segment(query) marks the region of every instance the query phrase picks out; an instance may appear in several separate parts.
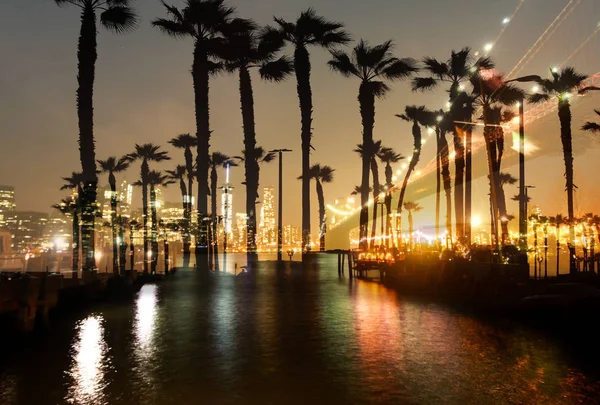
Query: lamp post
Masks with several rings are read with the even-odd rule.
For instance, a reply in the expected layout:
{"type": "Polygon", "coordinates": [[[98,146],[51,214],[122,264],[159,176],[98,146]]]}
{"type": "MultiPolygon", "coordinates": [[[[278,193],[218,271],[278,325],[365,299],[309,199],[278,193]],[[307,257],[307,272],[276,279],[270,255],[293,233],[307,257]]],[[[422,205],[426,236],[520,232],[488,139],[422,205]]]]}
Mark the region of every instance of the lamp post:
{"type": "Polygon", "coordinates": [[[277,261],[280,262],[282,261],[282,232],[282,214],[283,210],[282,206],[283,198],[283,183],[282,179],[283,169],[283,160],[282,162],[284,152],[292,152],[292,150],[286,149],[276,149],[269,152],[270,153],[278,153],[279,157],[279,179],[278,202],[278,222],[277,245],[277,261]]]}

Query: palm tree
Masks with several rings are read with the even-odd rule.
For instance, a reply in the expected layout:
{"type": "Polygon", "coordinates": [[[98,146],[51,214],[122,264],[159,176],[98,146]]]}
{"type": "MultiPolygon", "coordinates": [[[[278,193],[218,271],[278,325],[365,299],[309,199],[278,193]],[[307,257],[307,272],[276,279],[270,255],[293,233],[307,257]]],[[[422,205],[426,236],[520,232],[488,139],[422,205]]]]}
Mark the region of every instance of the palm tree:
{"type": "Polygon", "coordinates": [[[69,196],[61,200],[61,202],[52,206],[52,208],[56,209],[64,215],[72,218],[72,269],[74,277],[77,278],[77,274],[79,265],[79,238],[80,228],[79,217],[80,207],[77,199],[72,196],[69,196]]]}
{"type": "Polygon", "coordinates": [[[119,273],[119,266],[118,233],[116,217],[117,219],[117,194],[115,173],[124,172],[129,166],[130,162],[126,156],[119,159],[113,156],[112,156],[104,160],[97,160],[102,173],[108,173],[108,180],[111,190],[111,226],[113,241],[113,273],[117,276],[119,273]]]}
{"type": "Polygon", "coordinates": [[[599,90],[599,88],[593,87],[587,87],[582,84],[588,76],[576,72],[574,68],[570,67],[566,67],[561,71],[552,68],[551,72],[552,78],[539,80],[538,84],[542,93],[535,93],[530,96],[529,101],[533,103],[539,103],[555,98],[558,102],[558,114],[561,126],[560,133],[563,151],[563,156],[565,164],[565,169],[567,196],[568,218],[570,223],[569,230],[570,269],[571,274],[577,271],[576,264],[574,260],[575,252],[574,240],[575,236],[573,223],[574,219],[574,205],[573,201],[574,185],[573,153],[572,148],[571,109],[570,102],[571,92],[575,90],[580,94],[584,94],[592,90],[599,90]]]}
{"type": "Polygon", "coordinates": [[[392,148],[386,147],[382,147],[377,155],[381,162],[385,164],[385,175],[386,183],[384,187],[386,191],[385,199],[386,215],[386,247],[389,247],[389,235],[391,235],[391,216],[392,194],[391,190],[393,186],[393,170],[391,166],[392,163],[396,163],[405,158],[400,154],[395,152],[392,148]]]}
{"type": "Polygon", "coordinates": [[[63,177],[62,179],[65,183],[61,186],[61,190],[72,190],[72,199],[70,205],[71,210],[72,208],[73,224],[72,249],[73,249],[72,260],[72,267],[76,278],[78,274],[79,264],[80,240],[81,234],[80,225],[81,225],[80,221],[82,209],[82,203],[81,198],[84,178],[81,172],[72,172],[71,177],[63,177]]]}
{"type": "Polygon", "coordinates": [[[190,257],[192,214],[193,188],[193,179],[195,175],[192,148],[197,146],[197,139],[188,133],[184,134],[181,134],[169,141],[169,142],[173,147],[184,150],[185,167],[188,182],[187,187],[187,191],[183,198],[185,223],[183,229],[183,267],[189,267],[190,257]]]}
{"type": "Polygon", "coordinates": [[[148,230],[147,226],[148,218],[148,189],[150,169],[149,166],[149,162],[158,162],[170,160],[170,158],[165,151],[161,151],[159,146],[150,143],[140,145],[136,143],[134,152],[127,155],[127,158],[130,162],[138,160],[142,161],[140,172],[140,180],[138,183],[142,188],[143,229],[144,239],[144,274],[148,274],[149,268],[148,258],[150,250],[148,244],[148,230]]]}
{"type": "MultiPolygon", "coordinates": [[[[312,147],[312,114],[313,106],[311,85],[310,81],[311,67],[308,49],[311,45],[327,48],[345,44],[350,40],[349,34],[343,30],[343,24],[330,21],[316,14],[315,10],[310,8],[300,14],[296,22],[289,22],[279,18],[274,18],[277,28],[267,27],[263,36],[274,36],[278,34],[280,38],[294,46],[294,54],[293,63],[297,81],[297,90],[301,115],[302,174],[308,173],[310,169],[310,151],[312,147]]],[[[310,179],[308,175],[303,175],[302,180],[302,244],[303,252],[306,252],[310,242],[310,179]]]]}
{"type": "MultiPolygon", "coordinates": [[[[258,191],[254,194],[252,203],[246,206],[247,208],[251,208],[254,215],[252,221],[248,212],[246,213],[247,217],[247,222],[246,226],[247,230],[247,236],[246,240],[247,244],[248,260],[254,260],[257,247],[256,246],[256,237],[257,233],[256,224],[256,214],[255,206],[258,199],[258,191]]],[[[267,152],[264,148],[259,146],[254,149],[253,156],[258,165],[252,169],[252,181],[256,180],[256,191],[258,189],[260,174],[260,164],[264,163],[268,163],[274,160],[276,156],[274,152],[267,152]]],[[[246,167],[246,150],[244,149],[240,156],[234,156],[233,158],[244,164],[246,167]]]]}
{"type": "MultiPolygon", "coordinates": [[[[594,122],[588,121],[581,127],[581,131],[582,130],[594,133],[600,133],[600,124],[594,122]]],[[[599,116],[600,116],[600,110],[594,110],[595,113],[599,116]]]]}
{"type": "Polygon", "coordinates": [[[492,233],[495,239],[496,248],[499,249],[500,241],[498,235],[499,192],[501,160],[504,147],[502,126],[493,122],[502,122],[502,110],[494,107],[498,105],[505,105],[510,106],[522,101],[525,93],[519,88],[505,82],[504,76],[498,73],[481,69],[469,79],[472,86],[471,94],[463,94],[463,99],[470,99],[473,106],[481,107],[484,127],[483,132],[487,155],[490,190],[491,211],[493,216],[492,227],[492,233]]]}
{"type": "MultiPolygon", "coordinates": [[[[166,187],[169,185],[174,183],[167,174],[165,175],[159,171],[151,170],[147,175],[146,182],[150,187],[150,196],[151,216],[152,220],[151,227],[151,242],[152,246],[151,253],[151,263],[152,265],[151,270],[152,274],[156,274],[158,259],[158,219],[157,210],[156,191],[156,187],[166,187]]],[[[142,186],[143,181],[138,181],[135,185],[142,186]]]]}
{"type": "MultiPolygon", "coordinates": [[[[198,187],[197,207],[199,220],[208,213],[207,201],[209,193],[208,183],[209,169],[209,143],[211,134],[209,118],[209,79],[211,74],[218,71],[219,65],[218,53],[222,46],[222,33],[231,21],[235,9],[225,6],[223,0],[186,0],[184,9],[180,9],[162,2],[167,11],[168,18],[160,18],[153,21],[152,25],[168,35],[177,38],[191,37],[194,42],[192,73],[195,103],[196,135],[197,139],[196,176],[198,187]]],[[[206,261],[201,258],[208,253],[208,248],[205,231],[200,227],[200,240],[196,242],[196,264],[205,270],[206,261]]]]}
{"type": "Polygon", "coordinates": [[[134,236],[134,232],[135,230],[139,230],[140,226],[139,222],[135,220],[131,219],[130,219],[128,223],[129,227],[130,249],[130,270],[133,272],[135,269],[135,253],[134,236]]]}
{"type": "Polygon", "coordinates": [[[409,163],[402,186],[398,202],[397,210],[399,221],[398,227],[401,233],[401,216],[404,200],[406,190],[410,177],[420,160],[422,145],[422,137],[421,126],[426,126],[431,127],[436,125],[436,114],[433,112],[426,109],[425,106],[405,106],[405,114],[397,114],[396,116],[404,120],[412,123],[412,133],[414,144],[412,157],[409,163]]]}
{"type": "Polygon", "coordinates": [[[240,98],[244,138],[244,153],[249,158],[244,161],[245,173],[247,226],[252,240],[248,240],[247,250],[250,260],[256,255],[256,202],[258,198],[259,177],[258,157],[253,154],[256,148],[256,136],[254,102],[254,96],[250,72],[251,68],[258,68],[260,75],[263,79],[278,83],[286,79],[293,69],[291,62],[284,56],[277,58],[277,54],[284,44],[282,37],[271,30],[266,32],[262,36],[258,35],[257,28],[253,22],[246,21],[246,24],[233,24],[233,29],[227,32],[225,45],[221,55],[224,60],[226,70],[232,73],[237,71],[239,76],[240,98]]]}
{"type": "MultiPolygon", "coordinates": [[[[325,251],[325,243],[326,223],[327,225],[326,216],[325,203],[323,187],[323,183],[331,183],[333,180],[333,175],[334,169],[326,165],[322,166],[319,164],[314,164],[309,171],[309,175],[311,179],[315,180],[317,197],[319,206],[320,248],[321,253],[325,251]]],[[[298,176],[298,180],[302,180],[302,176],[298,176]]]]}
{"type": "MultiPolygon", "coordinates": [[[[362,157],[366,152],[370,158],[370,168],[373,178],[373,185],[372,189],[373,193],[373,200],[375,205],[378,199],[381,191],[381,186],[379,180],[379,171],[376,159],[381,150],[381,140],[373,142],[368,150],[364,149],[362,144],[357,145],[357,149],[353,150],[356,152],[362,157]]],[[[377,225],[377,213],[376,204],[374,207],[372,213],[371,238],[370,239],[370,248],[374,250],[377,225]]]]}
{"type": "MultiPolygon", "coordinates": [[[[215,258],[218,258],[217,227],[217,196],[218,176],[217,169],[222,167],[226,168],[229,166],[237,166],[237,164],[233,161],[231,157],[219,152],[213,152],[210,157],[210,162],[211,174],[210,172],[211,185],[210,189],[211,193],[211,218],[213,241],[213,251],[215,258]]],[[[212,268],[212,253],[209,257],[209,268],[212,268]]]]}
{"type": "Polygon", "coordinates": [[[507,212],[506,199],[504,189],[505,185],[515,185],[518,180],[509,173],[501,172],[499,176],[499,182],[497,187],[498,193],[497,200],[498,198],[498,206],[502,231],[501,236],[502,244],[504,245],[508,243],[509,241],[508,220],[509,216],[507,212]]]}
{"type": "Polygon", "coordinates": [[[78,71],[77,108],[79,132],[79,149],[82,168],[83,184],[80,200],[82,207],[82,253],[84,270],[95,270],[94,231],[97,179],[95,152],[95,143],[93,127],[93,95],[97,54],[97,14],[100,13],[100,22],[102,26],[117,33],[125,33],[135,28],[138,19],[130,6],[131,0],[54,0],[58,6],[74,5],[81,10],[81,23],[77,54],[78,64],[78,71]]]}
{"type": "MultiPolygon", "coordinates": [[[[492,69],[494,65],[490,58],[484,57],[474,60],[470,48],[466,47],[457,52],[453,50],[449,59],[445,62],[428,57],[423,60],[424,70],[429,76],[414,78],[413,83],[413,91],[421,91],[432,90],[443,83],[449,85],[449,103],[454,106],[456,99],[463,90],[463,83],[469,79],[471,75],[479,69],[492,69]]],[[[457,235],[462,240],[465,230],[465,210],[470,218],[470,195],[464,200],[465,169],[470,170],[466,165],[465,156],[465,150],[459,129],[453,123],[448,125],[447,130],[452,130],[455,155],[455,208],[457,235]]],[[[471,122],[472,120],[470,116],[463,116],[456,120],[471,122]]],[[[471,131],[471,127],[467,126],[465,135],[469,139],[471,131]]]]}
{"type": "Polygon", "coordinates": [[[184,248],[184,261],[183,266],[187,268],[189,265],[189,223],[188,209],[190,208],[190,201],[188,197],[188,190],[186,186],[186,179],[189,180],[188,171],[185,165],[177,165],[174,170],[166,170],[165,172],[174,183],[179,183],[182,199],[184,217],[181,228],[180,228],[182,236],[184,248]]]}
{"type": "MultiPolygon", "coordinates": [[[[350,55],[341,51],[332,52],[333,59],[328,62],[331,69],[347,77],[356,76],[360,81],[358,100],[360,107],[363,129],[362,145],[366,150],[370,150],[373,143],[373,129],[375,122],[375,99],[383,97],[391,88],[384,82],[407,78],[417,70],[413,59],[399,59],[393,56],[391,52],[393,45],[391,40],[375,46],[370,46],[362,39],[350,55]]],[[[360,225],[360,249],[367,249],[368,221],[368,204],[369,173],[371,162],[371,156],[363,153],[362,160],[362,183],[360,225]]]]}
{"type": "Polygon", "coordinates": [[[407,202],[402,206],[408,211],[409,233],[409,245],[412,251],[413,243],[413,230],[414,232],[413,223],[413,218],[412,213],[415,212],[421,211],[423,208],[418,204],[420,203],[412,202],[407,202]]]}

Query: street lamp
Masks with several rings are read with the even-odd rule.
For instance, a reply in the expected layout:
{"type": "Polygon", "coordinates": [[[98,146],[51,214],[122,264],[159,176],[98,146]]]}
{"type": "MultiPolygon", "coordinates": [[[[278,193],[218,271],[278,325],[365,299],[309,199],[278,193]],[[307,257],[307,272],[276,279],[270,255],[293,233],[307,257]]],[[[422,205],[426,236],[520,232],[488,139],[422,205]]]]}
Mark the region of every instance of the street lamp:
{"type": "Polygon", "coordinates": [[[283,184],[282,180],[283,168],[283,160],[282,162],[284,152],[293,152],[289,149],[275,149],[268,152],[271,153],[278,153],[279,157],[279,179],[278,202],[278,224],[277,247],[277,261],[280,262],[282,261],[282,214],[283,210],[282,206],[283,198],[283,184]]]}

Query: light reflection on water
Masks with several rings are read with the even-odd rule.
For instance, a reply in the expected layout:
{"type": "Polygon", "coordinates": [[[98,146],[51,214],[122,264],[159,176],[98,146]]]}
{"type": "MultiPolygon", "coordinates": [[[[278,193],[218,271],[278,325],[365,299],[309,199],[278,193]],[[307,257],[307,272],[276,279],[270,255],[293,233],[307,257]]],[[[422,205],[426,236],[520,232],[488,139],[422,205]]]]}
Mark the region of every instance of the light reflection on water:
{"type": "MultiPolygon", "coordinates": [[[[17,356],[5,371],[0,363],[0,388],[12,387],[13,393],[0,397],[2,405],[54,405],[59,403],[145,405],[188,404],[223,404],[448,403],[452,404],[489,403],[592,403],[600,388],[597,376],[576,367],[559,345],[532,331],[491,321],[483,321],[436,305],[408,300],[393,290],[377,284],[338,278],[333,256],[319,256],[320,262],[304,270],[288,266],[278,274],[273,264],[263,263],[257,276],[220,276],[200,277],[191,271],[183,271],[156,285],[145,285],[134,300],[97,307],[96,312],[80,315],[78,321],[57,326],[55,341],[72,341],[72,348],[59,356],[70,356],[70,364],[39,361],[53,351],[62,349],[48,345],[43,338],[35,346],[36,357],[17,356]],[[35,393],[36,381],[29,378],[29,370],[42,367],[42,375],[62,375],[67,394],[58,395],[50,385],[35,393]]],[[[242,263],[244,258],[231,254],[232,263],[242,263]]]]}
{"type": "Polygon", "coordinates": [[[68,403],[79,404],[103,404],[107,403],[104,392],[103,391],[108,384],[105,378],[105,374],[111,366],[111,362],[107,355],[107,348],[104,338],[103,317],[98,315],[93,315],[86,318],[77,325],[77,335],[74,343],[72,347],[72,365],[70,369],[67,373],[73,382],[69,389],[68,395],[66,399],[68,403]]]}

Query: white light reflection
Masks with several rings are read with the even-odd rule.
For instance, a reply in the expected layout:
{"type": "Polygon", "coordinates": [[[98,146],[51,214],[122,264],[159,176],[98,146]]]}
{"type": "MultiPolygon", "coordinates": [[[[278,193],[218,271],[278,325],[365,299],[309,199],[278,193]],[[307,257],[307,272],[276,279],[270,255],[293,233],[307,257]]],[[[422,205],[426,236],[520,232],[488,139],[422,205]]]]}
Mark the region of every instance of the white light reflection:
{"type": "Polygon", "coordinates": [[[67,373],[73,378],[73,384],[68,391],[67,402],[77,404],[105,404],[107,403],[103,390],[107,384],[105,374],[110,363],[107,357],[107,346],[104,340],[104,335],[103,318],[100,316],[90,316],[81,322],[78,326],[78,334],[75,342],[72,348],[73,362],[70,371],[67,373]]]}
{"type": "Polygon", "coordinates": [[[134,327],[135,340],[134,341],[134,355],[136,362],[134,369],[144,388],[142,396],[144,397],[145,402],[150,402],[154,397],[155,377],[155,370],[157,366],[154,361],[156,349],[156,335],[157,301],[157,295],[158,289],[156,285],[144,285],[140,291],[136,303],[136,311],[134,327]]]}

